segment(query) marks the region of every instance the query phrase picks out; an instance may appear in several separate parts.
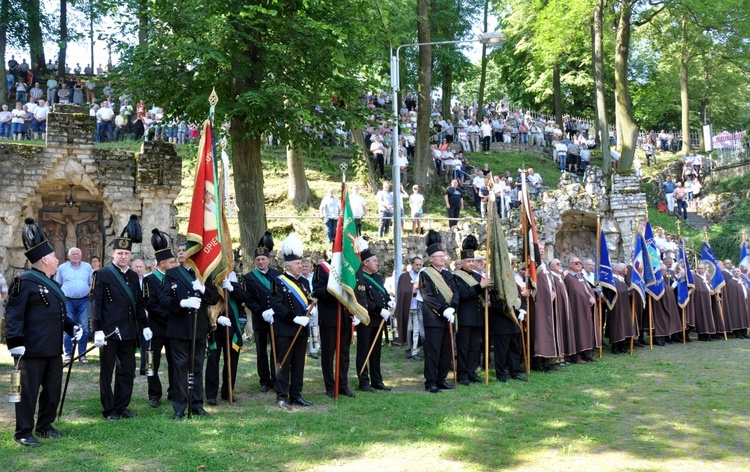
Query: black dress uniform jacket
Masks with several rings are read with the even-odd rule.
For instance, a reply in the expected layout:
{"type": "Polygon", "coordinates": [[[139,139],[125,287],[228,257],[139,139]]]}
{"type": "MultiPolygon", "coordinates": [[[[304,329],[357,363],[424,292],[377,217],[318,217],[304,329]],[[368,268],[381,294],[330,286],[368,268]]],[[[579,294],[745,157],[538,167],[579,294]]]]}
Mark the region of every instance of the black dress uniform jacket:
{"type": "Polygon", "coordinates": [[[268,269],[265,275],[258,271],[251,271],[244,275],[240,282],[232,282],[234,289],[232,296],[238,301],[244,304],[251,312],[253,330],[270,330],[270,325],[262,317],[263,312],[271,307],[271,290],[266,288],[256,277],[256,274],[267,279],[272,285],[274,279],[280,275],[280,271],[273,269],[268,269]]]}
{"type": "Polygon", "coordinates": [[[138,276],[134,271],[129,269],[124,273],[114,265],[110,265],[95,272],[93,278],[90,299],[90,315],[93,332],[103,331],[107,334],[113,332],[116,326],[120,332],[120,339],[124,341],[140,339],[142,329],[149,326],[146,317],[143,298],[138,276]],[[133,301],[122,285],[126,284],[135,299],[133,301]]]}
{"type": "Polygon", "coordinates": [[[197,321],[196,338],[205,338],[211,329],[209,314],[210,306],[219,302],[219,295],[210,276],[205,282],[205,293],[202,294],[193,290],[192,283],[195,279],[194,275],[181,266],[167,270],[160,292],[159,299],[160,304],[169,314],[169,320],[167,330],[167,337],[175,339],[192,340],[194,321],[192,315],[192,309],[181,307],[180,302],[185,299],[195,296],[201,298],[201,304],[197,312],[197,321]]]}
{"type": "Polygon", "coordinates": [[[162,273],[157,270],[149,274],[144,277],[143,292],[145,303],[145,307],[148,313],[149,326],[152,331],[154,336],[159,336],[163,337],[167,335],[168,317],[168,312],[159,304],[159,297],[164,277],[162,273]]]}

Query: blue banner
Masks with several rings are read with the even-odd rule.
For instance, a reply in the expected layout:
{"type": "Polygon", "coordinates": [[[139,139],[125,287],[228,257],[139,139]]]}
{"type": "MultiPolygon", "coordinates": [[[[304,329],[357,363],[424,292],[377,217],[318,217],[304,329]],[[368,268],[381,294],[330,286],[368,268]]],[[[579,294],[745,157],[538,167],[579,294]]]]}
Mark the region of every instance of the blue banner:
{"type": "Polygon", "coordinates": [[[664,283],[661,271],[658,267],[661,263],[659,252],[655,244],[653,233],[650,223],[647,221],[643,235],[649,263],[646,265],[646,269],[650,268],[651,270],[645,270],[644,277],[646,285],[646,290],[655,300],[659,300],[663,295],[665,291],[664,283]]]}
{"type": "Polygon", "coordinates": [[[644,247],[643,238],[640,233],[636,233],[635,249],[634,252],[632,266],[631,283],[631,287],[639,293],[644,306],[645,308],[645,282],[644,277],[645,273],[644,254],[644,247]]]}
{"type": "Polygon", "coordinates": [[[740,255],[738,267],[742,268],[746,268],[750,263],[750,259],[747,246],[747,241],[743,240],[741,244],[740,251],[740,255]]]}
{"type": "Polygon", "coordinates": [[[711,248],[707,242],[704,242],[702,247],[701,262],[705,263],[709,266],[707,268],[710,276],[713,289],[717,291],[721,289],[725,284],[725,280],[722,271],[718,265],[716,258],[711,248]]]}
{"type": "Polygon", "coordinates": [[[600,238],[598,261],[599,263],[598,278],[598,282],[602,289],[602,293],[606,300],[609,308],[612,310],[617,299],[617,292],[614,280],[614,276],[611,265],[606,238],[603,231],[600,231],[599,239],[600,238]]]}
{"type": "Polygon", "coordinates": [[[681,309],[683,308],[688,304],[690,296],[694,288],[695,284],[689,261],[683,247],[683,241],[680,237],[679,243],[678,262],[682,264],[685,273],[678,283],[677,290],[677,302],[681,309]]]}

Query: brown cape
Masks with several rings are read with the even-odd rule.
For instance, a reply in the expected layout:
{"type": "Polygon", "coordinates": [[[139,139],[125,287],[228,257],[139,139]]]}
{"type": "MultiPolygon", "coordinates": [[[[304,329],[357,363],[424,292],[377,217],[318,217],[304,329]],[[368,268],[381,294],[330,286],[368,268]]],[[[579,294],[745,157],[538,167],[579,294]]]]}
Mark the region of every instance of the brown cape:
{"type": "Polygon", "coordinates": [[[690,305],[692,305],[695,316],[695,326],[698,334],[712,334],[716,333],[716,326],[714,322],[714,318],[712,304],[712,299],[709,290],[712,290],[710,280],[705,280],[698,275],[697,272],[694,272],[695,288],[691,296],[690,305]]]}
{"type": "Polygon", "coordinates": [[[577,352],[587,351],[601,346],[601,338],[597,335],[598,315],[598,308],[596,302],[593,306],[589,304],[589,299],[594,296],[594,292],[583,277],[579,278],[571,272],[565,278],[565,284],[567,289],[575,335],[577,352]]]}

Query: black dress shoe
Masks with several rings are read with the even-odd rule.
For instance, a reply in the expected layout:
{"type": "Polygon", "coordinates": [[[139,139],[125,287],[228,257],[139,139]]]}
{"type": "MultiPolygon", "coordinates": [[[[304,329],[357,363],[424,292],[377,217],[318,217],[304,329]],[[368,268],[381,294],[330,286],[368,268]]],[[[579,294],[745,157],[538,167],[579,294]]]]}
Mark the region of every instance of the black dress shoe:
{"type": "Polygon", "coordinates": [[[339,392],[340,395],[344,395],[353,399],[356,395],[348,388],[345,389],[340,389],[339,392]]]}
{"type": "Polygon", "coordinates": [[[509,381],[509,377],[508,379],[507,375],[502,374],[496,377],[499,382],[508,383],[509,381]]]}
{"type": "Polygon", "coordinates": [[[291,399],[290,403],[299,405],[305,407],[309,407],[314,405],[310,402],[301,397],[298,397],[296,398],[291,399]]]}
{"type": "Polygon", "coordinates": [[[318,359],[319,357],[320,356],[316,353],[312,353],[308,354],[309,357],[313,359],[318,359]]]}
{"type": "Polygon", "coordinates": [[[371,386],[377,390],[387,391],[391,391],[392,389],[384,384],[382,383],[376,383],[378,384],[374,384],[371,386]]]}
{"type": "Polygon", "coordinates": [[[62,433],[61,433],[53,427],[51,426],[46,429],[42,430],[37,430],[36,433],[39,436],[45,438],[58,438],[62,437],[62,433]]]}
{"type": "Polygon", "coordinates": [[[108,421],[119,421],[121,418],[120,414],[116,413],[112,413],[104,418],[107,420],[108,421]]]}
{"type": "Polygon", "coordinates": [[[192,415],[199,416],[210,416],[210,414],[204,409],[202,408],[192,409],[192,415]]]}
{"type": "Polygon", "coordinates": [[[516,380],[526,382],[527,380],[528,379],[524,376],[519,374],[510,375],[512,376],[510,377],[516,380]]]}
{"type": "Polygon", "coordinates": [[[332,399],[336,397],[335,396],[334,391],[330,390],[327,390],[325,395],[332,399]]]}
{"type": "Polygon", "coordinates": [[[277,406],[281,409],[289,411],[293,410],[292,409],[292,407],[284,400],[280,400],[278,401],[277,402],[277,406]]]}
{"type": "Polygon", "coordinates": [[[471,376],[469,376],[469,380],[474,383],[480,383],[484,381],[479,377],[480,376],[475,375],[471,376]]]}
{"type": "Polygon", "coordinates": [[[131,412],[127,409],[125,409],[119,412],[120,417],[128,419],[130,418],[134,418],[138,416],[136,413],[131,412]]]}
{"type": "Polygon", "coordinates": [[[438,388],[442,390],[450,390],[455,389],[455,386],[447,384],[447,383],[443,381],[444,382],[439,382],[437,385],[438,388]]]}
{"type": "Polygon", "coordinates": [[[176,420],[180,420],[180,419],[184,418],[185,414],[183,411],[177,411],[173,414],[172,418],[176,420]]]}
{"type": "Polygon", "coordinates": [[[366,385],[358,387],[358,390],[372,393],[376,393],[377,391],[376,389],[369,385],[366,385]]]}
{"type": "Polygon", "coordinates": [[[466,386],[470,386],[472,382],[469,379],[459,380],[459,384],[466,386]]]}
{"type": "Polygon", "coordinates": [[[24,438],[16,438],[14,439],[17,444],[28,447],[37,447],[41,446],[41,443],[32,435],[29,436],[24,438]]]}
{"type": "Polygon", "coordinates": [[[270,386],[266,385],[261,385],[260,390],[260,391],[264,393],[269,391],[270,390],[270,386]]]}
{"type": "Polygon", "coordinates": [[[207,399],[206,403],[211,406],[213,406],[217,405],[217,400],[215,399],[207,399]]]}
{"type": "Polygon", "coordinates": [[[411,358],[414,361],[423,361],[423,357],[418,354],[414,354],[411,358]]]}
{"type": "Polygon", "coordinates": [[[436,386],[431,386],[425,389],[429,391],[429,393],[436,394],[434,393],[439,393],[442,391],[436,386]]]}
{"type": "Polygon", "coordinates": [[[655,344],[659,346],[666,346],[666,344],[664,340],[660,338],[655,338],[654,343],[655,344]]]}
{"type": "Polygon", "coordinates": [[[159,399],[157,399],[153,398],[155,399],[150,399],[148,404],[149,404],[150,407],[155,408],[159,407],[160,406],[160,402],[159,399]]]}
{"type": "Polygon", "coordinates": [[[746,333],[742,333],[742,337],[745,339],[750,339],[750,335],[746,333]]]}

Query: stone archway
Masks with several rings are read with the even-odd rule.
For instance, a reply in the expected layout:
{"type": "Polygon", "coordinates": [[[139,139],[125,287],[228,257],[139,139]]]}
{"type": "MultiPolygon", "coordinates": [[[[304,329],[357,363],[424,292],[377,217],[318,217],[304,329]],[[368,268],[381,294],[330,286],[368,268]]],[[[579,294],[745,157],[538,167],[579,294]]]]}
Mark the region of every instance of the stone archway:
{"type": "Polygon", "coordinates": [[[567,260],[574,256],[576,256],[582,260],[588,258],[595,259],[597,244],[597,215],[592,213],[577,211],[570,211],[561,215],[561,224],[555,238],[554,249],[555,257],[561,260],[564,266],[567,266],[567,260]]]}

